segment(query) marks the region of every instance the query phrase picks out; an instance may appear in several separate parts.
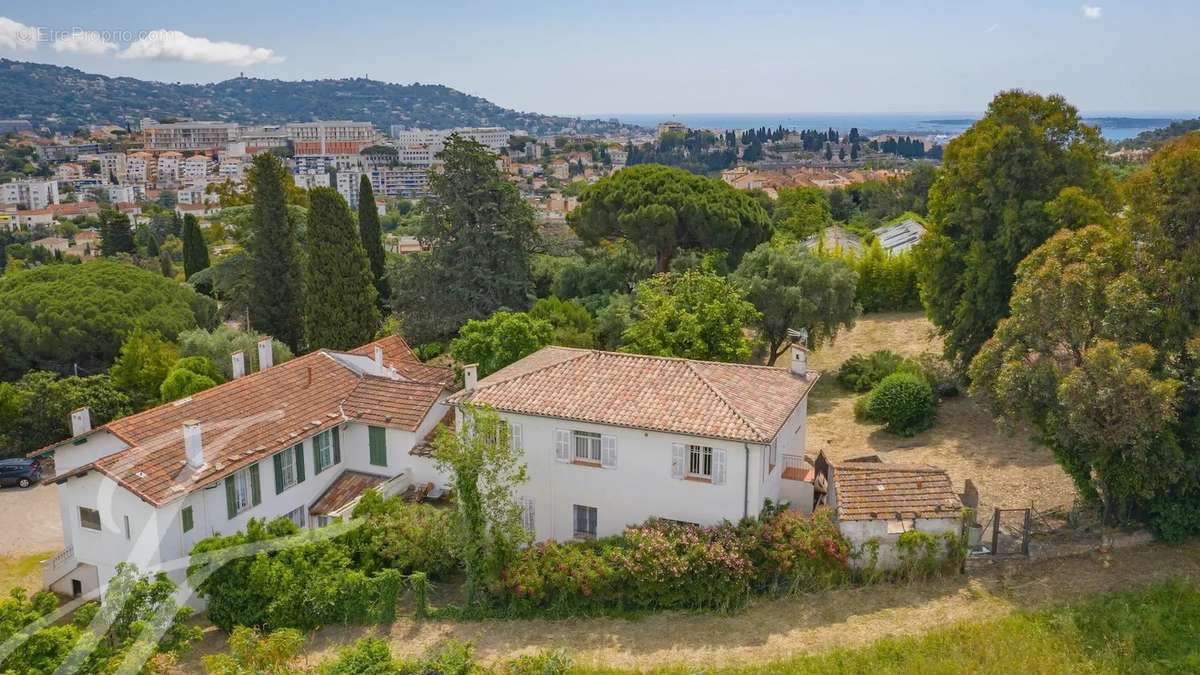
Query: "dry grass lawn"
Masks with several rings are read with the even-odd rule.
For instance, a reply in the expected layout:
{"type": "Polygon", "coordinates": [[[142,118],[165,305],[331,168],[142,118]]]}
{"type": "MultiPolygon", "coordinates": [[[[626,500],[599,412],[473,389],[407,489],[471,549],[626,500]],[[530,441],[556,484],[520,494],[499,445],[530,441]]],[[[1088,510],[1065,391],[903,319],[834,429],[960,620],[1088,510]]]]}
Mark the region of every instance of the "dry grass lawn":
{"type": "Polygon", "coordinates": [[[840,388],[833,379],[839,365],[850,356],[885,348],[909,357],[925,352],[940,353],[941,344],[930,323],[919,313],[867,315],[860,319],[855,328],[832,344],[810,354],[810,367],[825,373],[810,398],[808,423],[807,446],[810,456],[821,450],[836,460],[877,452],[885,461],[930,464],[946,468],[959,489],[968,478],[979,488],[982,508],[1033,506],[1042,511],[1072,504],[1075,488],[1048,450],[1031,443],[1029,430],[998,426],[987,408],[965,396],[942,402],[935,427],[912,438],[901,438],[879,431],[877,427],[855,421],[853,411],[855,395],[840,388]]]}
{"type": "Polygon", "coordinates": [[[41,590],[42,584],[40,562],[54,555],[56,551],[49,551],[40,553],[26,554],[0,555],[0,593],[6,597],[11,588],[22,587],[30,594],[41,590]]]}

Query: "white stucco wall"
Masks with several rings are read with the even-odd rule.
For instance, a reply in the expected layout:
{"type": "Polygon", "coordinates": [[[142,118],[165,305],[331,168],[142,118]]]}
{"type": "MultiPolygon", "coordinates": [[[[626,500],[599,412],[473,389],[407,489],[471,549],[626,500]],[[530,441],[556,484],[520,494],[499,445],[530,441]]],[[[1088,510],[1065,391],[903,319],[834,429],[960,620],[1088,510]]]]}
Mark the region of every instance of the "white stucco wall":
{"type": "Polygon", "coordinates": [[[89,435],[72,441],[66,441],[54,450],[55,474],[63,474],[78,467],[124,449],[128,446],[114,435],[106,430],[98,430],[89,435]]]}
{"type": "MultiPolygon", "coordinates": [[[[843,535],[857,550],[873,539],[878,540],[879,544],[878,558],[876,564],[878,569],[893,569],[900,563],[896,546],[901,532],[888,533],[888,523],[902,521],[868,520],[866,521],[841,521],[838,526],[843,535]]],[[[903,521],[905,530],[914,530],[939,535],[946,533],[958,534],[960,526],[959,517],[939,519],[919,519],[903,521]]],[[[861,567],[870,562],[867,558],[852,561],[853,566],[861,567]]]]}

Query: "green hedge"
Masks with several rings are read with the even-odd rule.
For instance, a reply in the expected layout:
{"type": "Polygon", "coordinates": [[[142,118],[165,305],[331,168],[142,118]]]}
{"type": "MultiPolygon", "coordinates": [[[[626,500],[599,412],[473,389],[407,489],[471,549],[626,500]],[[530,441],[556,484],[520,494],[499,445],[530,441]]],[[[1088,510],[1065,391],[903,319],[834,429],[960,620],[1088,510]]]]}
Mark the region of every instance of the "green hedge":
{"type": "Polygon", "coordinates": [[[898,372],[885,377],[865,398],[865,403],[860,407],[856,405],[856,413],[864,413],[866,419],[883,425],[886,431],[902,436],[912,436],[931,427],[936,419],[936,401],[930,384],[921,376],[905,372],[898,372]]]}

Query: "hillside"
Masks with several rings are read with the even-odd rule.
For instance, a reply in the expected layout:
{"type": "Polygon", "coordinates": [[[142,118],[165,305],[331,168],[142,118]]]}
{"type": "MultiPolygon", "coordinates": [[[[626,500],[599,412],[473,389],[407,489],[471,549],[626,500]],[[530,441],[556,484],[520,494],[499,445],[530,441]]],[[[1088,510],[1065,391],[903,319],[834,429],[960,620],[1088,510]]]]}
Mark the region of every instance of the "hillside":
{"type": "Polygon", "coordinates": [[[401,85],[360,78],[336,80],[284,81],[240,77],[212,84],[174,84],[91,74],[72,68],[0,59],[0,119],[27,118],[37,126],[47,126],[56,131],[71,131],[83,125],[104,123],[133,124],[144,118],[185,117],[251,123],[345,119],[370,122],[385,131],[393,124],[430,128],[465,126],[498,126],[538,133],[550,133],[573,127],[586,132],[616,131],[621,125],[612,122],[543,115],[502,108],[484,99],[441,85],[401,85]]]}
{"type": "Polygon", "coordinates": [[[1200,118],[1174,121],[1167,126],[1139,133],[1136,137],[1119,143],[1120,147],[1133,149],[1144,148],[1153,148],[1177,137],[1200,130],[1200,118]]]}

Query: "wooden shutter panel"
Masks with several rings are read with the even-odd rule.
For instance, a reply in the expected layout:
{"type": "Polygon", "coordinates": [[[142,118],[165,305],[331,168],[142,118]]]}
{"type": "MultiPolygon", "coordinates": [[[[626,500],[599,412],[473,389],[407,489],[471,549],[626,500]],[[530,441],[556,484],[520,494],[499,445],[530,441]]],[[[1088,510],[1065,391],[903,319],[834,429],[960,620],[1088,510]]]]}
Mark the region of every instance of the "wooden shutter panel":
{"type": "Polygon", "coordinates": [[[341,462],[340,441],[340,430],[337,426],[331,430],[333,447],[333,464],[338,464],[341,462]]]}
{"type": "Polygon", "coordinates": [[[227,502],[227,516],[231,521],[237,514],[237,509],[234,478],[232,475],[225,478],[225,487],[227,502]]]}
{"type": "Polygon", "coordinates": [[[249,470],[251,489],[251,505],[256,506],[261,503],[261,490],[259,470],[259,464],[250,465],[249,470]]]}
{"type": "Polygon", "coordinates": [[[606,468],[616,468],[617,462],[617,453],[615,436],[609,435],[601,435],[601,465],[606,468]]]}
{"type": "Polygon", "coordinates": [[[726,452],[721,449],[713,449],[713,484],[722,485],[726,483],[726,452]]]}
{"type": "Polygon", "coordinates": [[[187,506],[182,511],[182,528],[184,533],[188,532],[193,528],[194,524],[192,506],[187,506]]]}
{"type": "Polygon", "coordinates": [[[675,479],[683,479],[685,474],[686,458],[686,450],[684,444],[674,443],[672,447],[671,477],[675,479]]]}
{"type": "Polygon", "coordinates": [[[386,430],[381,427],[372,426],[368,428],[370,463],[377,466],[387,466],[386,445],[386,430]]]}
{"type": "Polygon", "coordinates": [[[312,448],[314,460],[314,475],[319,474],[325,468],[322,464],[320,456],[318,438],[320,434],[318,436],[314,436],[312,442],[312,448]]]}
{"type": "MultiPolygon", "coordinates": [[[[273,458],[275,485],[275,490],[276,494],[280,494],[284,488],[284,481],[283,470],[282,453],[277,453],[273,458]]],[[[291,448],[288,449],[283,452],[292,452],[291,448]]]]}
{"type": "Polygon", "coordinates": [[[571,436],[568,430],[555,430],[555,457],[558,462],[570,462],[570,444],[571,436]]]}
{"type": "Polygon", "coordinates": [[[522,428],[520,424],[509,424],[510,436],[510,447],[514,450],[519,451],[523,451],[523,441],[522,428]]]}
{"type": "Polygon", "coordinates": [[[304,464],[303,443],[300,443],[292,447],[295,455],[295,470],[297,483],[302,483],[305,479],[304,464]]]}

